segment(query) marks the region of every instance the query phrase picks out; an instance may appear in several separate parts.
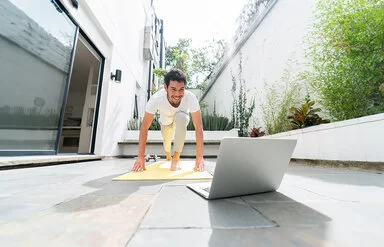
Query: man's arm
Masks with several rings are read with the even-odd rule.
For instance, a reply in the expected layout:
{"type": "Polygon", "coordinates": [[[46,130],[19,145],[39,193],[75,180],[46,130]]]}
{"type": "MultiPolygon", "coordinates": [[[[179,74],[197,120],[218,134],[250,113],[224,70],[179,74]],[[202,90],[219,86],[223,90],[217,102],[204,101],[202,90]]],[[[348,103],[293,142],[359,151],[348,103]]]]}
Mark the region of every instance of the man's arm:
{"type": "Polygon", "coordinates": [[[194,124],[196,141],[196,162],[194,170],[197,171],[204,171],[204,167],[203,150],[203,127],[202,123],[201,110],[194,112],[191,113],[193,124],[194,124]]]}
{"type": "Polygon", "coordinates": [[[132,171],[138,172],[146,170],[145,165],[145,151],[147,138],[148,134],[148,130],[153,120],[154,116],[154,114],[148,113],[146,111],[142,121],[140,130],[139,139],[138,157],[132,169],[132,171]]]}

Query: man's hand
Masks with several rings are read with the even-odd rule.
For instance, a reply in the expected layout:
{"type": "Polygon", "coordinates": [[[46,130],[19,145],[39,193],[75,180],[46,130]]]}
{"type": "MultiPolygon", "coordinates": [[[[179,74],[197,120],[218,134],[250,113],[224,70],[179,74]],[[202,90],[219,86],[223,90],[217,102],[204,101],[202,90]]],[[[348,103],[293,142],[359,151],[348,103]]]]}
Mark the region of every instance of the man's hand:
{"type": "Polygon", "coordinates": [[[198,157],[200,158],[196,158],[196,162],[195,164],[194,171],[196,171],[203,172],[204,170],[204,161],[203,157],[198,157]]]}
{"type": "Polygon", "coordinates": [[[145,158],[143,157],[138,157],[132,169],[133,172],[141,172],[145,170],[146,170],[145,165],[145,158]]]}
{"type": "Polygon", "coordinates": [[[132,169],[133,172],[141,172],[145,170],[146,170],[145,165],[145,150],[148,133],[148,130],[153,120],[154,116],[155,115],[147,112],[146,111],[141,124],[139,139],[139,148],[138,157],[132,169]]]}
{"type": "Polygon", "coordinates": [[[193,123],[195,128],[196,146],[196,161],[194,169],[194,171],[200,171],[200,172],[204,171],[204,167],[203,150],[203,126],[202,122],[201,111],[199,110],[191,113],[193,123]]]}

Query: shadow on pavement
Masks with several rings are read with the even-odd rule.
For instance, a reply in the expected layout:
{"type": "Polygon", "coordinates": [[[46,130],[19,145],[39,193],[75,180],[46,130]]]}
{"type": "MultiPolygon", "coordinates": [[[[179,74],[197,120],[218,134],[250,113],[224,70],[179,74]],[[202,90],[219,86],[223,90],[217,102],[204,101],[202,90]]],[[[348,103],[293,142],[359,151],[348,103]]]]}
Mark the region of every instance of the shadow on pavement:
{"type": "Polygon", "coordinates": [[[154,187],[146,191],[146,194],[156,194],[160,191],[161,187],[165,182],[161,180],[153,181],[112,181],[113,178],[118,176],[122,174],[116,174],[108,176],[89,181],[83,184],[85,186],[97,189],[96,191],[82,195],[68,201],[63,202],[59,204],[55,207],[58,211],[67,212],[82,211],[95,209],[107,207],[119,204],[122,201],[139,190],[144,187],[149,187],[153,186],[154,187]]]}
{"type": "MultiPolygon", "coordinates": [[[[327,225],[332,219],[320,213],[313,209],[290,198],[279,192],[271,192],[241,197],[243,201],[270,221],[276,224],[270,227],[262,225],[258,227],[239,228],[227,229],[218,229],[212,228],[212,233],[209,242],[209,246],[213,247],[226,246],[322,246],[326,243],[327,231],[327,225]]],[[[209,212],[211,224],[213,227],[223,220],[222,218],[226,216],[225,211],[218,215],[215,201],[209,204],[209,212]]]]}

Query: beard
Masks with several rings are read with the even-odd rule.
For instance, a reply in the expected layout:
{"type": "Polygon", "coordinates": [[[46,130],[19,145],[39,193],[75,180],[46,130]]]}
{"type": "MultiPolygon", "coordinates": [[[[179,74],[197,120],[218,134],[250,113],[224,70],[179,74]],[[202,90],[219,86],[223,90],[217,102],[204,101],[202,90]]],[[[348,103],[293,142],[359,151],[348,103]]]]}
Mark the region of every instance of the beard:
{"type": "Polygon", "coordinates": [[[169,102],[172,106],[177,107],[180,105],[182,97],[178,97],[176,98],[173,96],[169,96],[167,97],[169,102]]]}

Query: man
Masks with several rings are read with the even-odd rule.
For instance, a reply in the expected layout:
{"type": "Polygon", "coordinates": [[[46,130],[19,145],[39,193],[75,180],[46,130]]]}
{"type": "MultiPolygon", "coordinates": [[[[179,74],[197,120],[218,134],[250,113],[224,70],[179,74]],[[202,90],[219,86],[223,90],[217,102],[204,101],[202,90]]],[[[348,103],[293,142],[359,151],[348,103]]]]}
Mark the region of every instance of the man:
{"type": "Polygon", "coordinates": [[[164,89],[154,94],[152,98],[148,101],[140,130],[139,141],[139,146],[138,157],[131,171],[140,172],[146,170],[145,165],[145,150],[148,133],[148,130],[153,120],[155,112],[159,109],[160,115],[161,132],[163,139],[163,144],[167,160],[171,160],[171,170],[175,170],[179,169],[180,154],[181,154],[184,144],[187,128],[189,121],[189,113],[191,113],[193,123],[195,128],[196,144],[196,161],[194,171],[204,171],[203,146],[203,133],[201,113],[199,103],[195,95],[185,89],[186,83],[186,74],[179,70],[173,69],[164,75],[164,89]],[[171,143],[174,134],[174,153],[172,158],[171,154],[171,143]]]}

